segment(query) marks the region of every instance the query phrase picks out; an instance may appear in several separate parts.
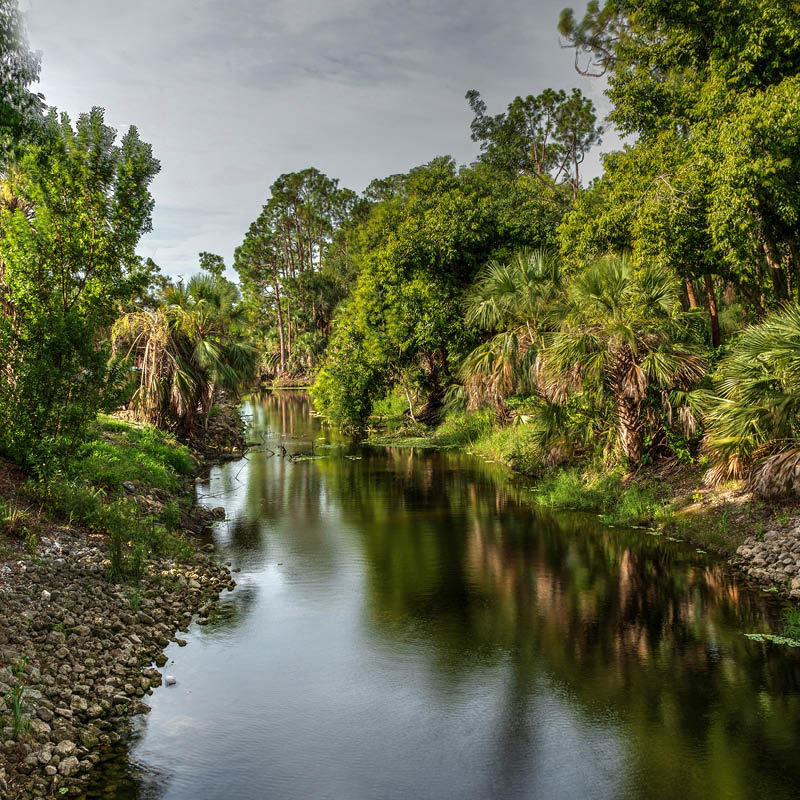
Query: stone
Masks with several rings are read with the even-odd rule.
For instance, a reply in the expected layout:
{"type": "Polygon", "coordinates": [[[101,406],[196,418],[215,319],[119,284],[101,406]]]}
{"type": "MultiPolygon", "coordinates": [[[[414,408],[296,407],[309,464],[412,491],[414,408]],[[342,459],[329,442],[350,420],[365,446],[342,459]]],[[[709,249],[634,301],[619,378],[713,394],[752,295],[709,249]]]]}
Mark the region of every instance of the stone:
{"type": "Polygon", "coordinates": [[[70,701],[71,710],[79,712],[86,712],[88,707],[87,700],[79,695],[73,694],[70,701]]]}
{"type": "Polygon", "coordinates": [[[122,487],[127,493],[132,494],[136,492],[136,485],[131,481],[125,481],[122,483],[122,487]]]}
{"type": "Polygon", "coordinates": [[[61,757],[67,757],[73,754],[76,749],[76,744],[70,740],[65,740],[58,743],[55,748],[55,753],[61,757]]]}
{"type": "Polygon", "coordinates": [[[41,597],[42,601],[47,602],[51,601],[51,594],[48,590],[44,589],[46,590],[42,590],[41,597]]]}
{"type": "Polygon", "coordinates": [[[46,722],[40,719],[35,718],[30,720],[29,724],[32,732],[37,739],[43,739],[47,737],[51,731],[50,725],[46,722]]]}
{"type": "Polygon", "coordinates": [[[68,777],[76,774],[80,768],[80,763],[75,756],[70,756],[59,763],[58,769],[61,775],[68,777]]]}

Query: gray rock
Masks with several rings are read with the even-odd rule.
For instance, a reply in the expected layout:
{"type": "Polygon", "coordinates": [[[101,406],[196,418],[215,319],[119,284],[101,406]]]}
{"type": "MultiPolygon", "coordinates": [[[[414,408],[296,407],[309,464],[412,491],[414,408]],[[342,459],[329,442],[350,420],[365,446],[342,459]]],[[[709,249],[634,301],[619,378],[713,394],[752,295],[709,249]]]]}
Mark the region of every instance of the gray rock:
{"type": "Polygon", "coordinates": [[[63,758],[72,755],[76,749],[76,745],[73,741],[65,740],[58,743],[55,748],[56,754],[63,758]]]}
{"type": "Polygon", "coordinates": [[[59,763],[58,769],[61,775],[68,777],[77,773],[80,768],[80,763],[75,756],[70,756],[59,763]]]}

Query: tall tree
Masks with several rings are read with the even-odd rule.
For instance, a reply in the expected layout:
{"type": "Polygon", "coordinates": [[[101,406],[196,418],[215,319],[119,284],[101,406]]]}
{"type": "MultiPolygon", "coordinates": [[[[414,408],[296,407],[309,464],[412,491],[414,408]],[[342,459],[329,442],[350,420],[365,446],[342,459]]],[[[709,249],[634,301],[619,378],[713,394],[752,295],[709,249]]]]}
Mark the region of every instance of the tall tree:
{"type": "Polygon", "coordinates": [[[117,145],[115,130],[104,125],[102,109],[97,108],[79,117],[74,127],[66,115],[48,114],[38,143],[27,145],[8,176],[8,189],[19,203],[0,205],[0,438],[0,451],[23,462],[35,456],[38,444],[56,437],[75,436],[109,397],[108,353],[99,335],[112,323],[119,305],[141,289],[141,263],[134,250],[141,235],[150,230],[153,201],[148,188],[160,165],[132,126],[117,145]]]}
{"type": "Polygon", "coordinates": [[[517,97],[510,103],[506,112],[492,116],[486,114],[487,106],[475,89],[465,94],[474,115],[471,127],[473,141],[479,142],[482,150],[480,158],[497,169],[515,175],[524,174],[535,175],[546,182],[548,186],[562,184],[570,187],[573,199],[577,195],[580,185],[580,167],[588,150],[600,141],[602,127],[598,126],[593,104],[576,88],[568,95],[564,90],[547,89],[537,96],[517,97]]]}
{"type": "MultiPolygon", "coordinates": [[[[583,72],[606,75],[613,109],[609,117],[623,132],[638,135],[639,163],[649,162],[649,182],[628,207],[658,231],[661,247],[675,254],[687,240],[684,230],[690,230],[696,246],[684,249],[682,275],[687,281],[701,278],[711,316],[714,340],[719,343],[716,289],[720,282],[736,286],[757,316],[771,303],[781,303],[800,290],[797,232],[797,187],[800,183],[800,160],[797,156],[798,78],[800,71],[800,6],[784,0],[724,0],[717,2],[607,0],[590,3],[579,21],[571,10],[564,10],[559,30],[576,52],[576,63],[583,72]],[[666,230],[660,219],[671,219],[671,232],[666,230]],[[664,160],[660,158],[668,148],[672,155],[664,160]]],[[[694,293],[694,286],[687,282],[687,293],[694,293]]],[[[648,224],[640,230],[647,239],[648,224]]]]}
{"type": "Polygon", "coordinates": [[[28,49],[24,20],[16,0],[0,0],[0,143],[4,150],[31,132],[41,121],[44,104],[42,95],[31,91],[29,87],[39,79],[40,67],[40,55],[28,49]]]}

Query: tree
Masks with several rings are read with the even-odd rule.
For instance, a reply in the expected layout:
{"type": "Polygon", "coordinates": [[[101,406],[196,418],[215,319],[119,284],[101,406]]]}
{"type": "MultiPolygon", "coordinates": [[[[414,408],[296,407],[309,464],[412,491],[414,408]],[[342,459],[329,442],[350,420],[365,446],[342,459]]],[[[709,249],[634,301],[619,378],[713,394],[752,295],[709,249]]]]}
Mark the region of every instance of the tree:
{"type": "Polygon", "coordinates": [[[666,3],[661,0],[592,0],[579,21],[571,9],[563,10],[558,28],[567,45],[575,49],[576,67],[585,74],[607,76],[608,95],[614,105],[609,117],[625,134],[632,133],[645,138],[663,130],[686,131],[701,118],[710,120],[728,112],[741,94],[774,85],[800,71],[800,13],[795,3],[778,0],[700,0],[674,0],[666,3]]]}
{"type": "Polygon", "coordinates": [[[197,424],[206,427],[216,390],[222,388],[237,394],[242,383],[252,375],[256,354],[241,334],[242,314],[239,293],[234,285],[219,276],[195,275],[186,286],[171,287],[166,291],[162,304],[154,309],[128,313],[117,319],[111,337],[115,351],[133,359],[139,374],[138,383],[129,404],[139,419],[160,427],[175,430],[184,436],[192,435],[197,424]]]}
{"type": "MultiPolygon", "coordinates": [[[[719,287],[733,286],[756,317],[800,291],[797,230],[797,190],[800,180],[796,130],[798,125],[798,74],[800,70],[800,12],[797,5],[779,0],[725,0],[721,3],[609,0],[590,3],[580,22],[570,9],[563,13],[559,30],[576,52],[576,64],[583,72],[608,75],[608,94],[614,105],[609,117],[623,132],[637,135],[637,144],[615,162],[622,166],[638,163],[643,182],[629,182],[633,174],[608,176],[612,183],[622,177],[623,187],[611,186],[611,191],[629,193],[620,210],[608,205],[608,214],[642,220],[630,243],[637,258],[641,252],[670,254],[671,267],[684,282],[689,296],[695,293],[694,280],[700,278],[706,296],[715,346],[721,339],[716,293],[719,287]]],[[[587,219],[587,226],[597,228],[597,222],[587,219]]]]}
{"type": "MultiPolygon", "coordinates": [[[[348,189],[340,189],[337,182],[312,167],[299,172],[282,174],[270,187],[270,195],[258,218],[251,226],[235,256],[234,267],[239,273],[254,327],[259,329],[263,346],[277,327],[279,345],[278,360],[281,374],[290,369],[311,370],[315,357],[321,353],[328,336],[333,310],[344,294],[344,284],[325,266],[326,255],[337,233],[346,224],[357,205],[356,195],[348,189]]],[[[346,268],[347,252],[346,247],[343,254],[346,268]]]]}
{"type": "Polygon", "coordinates": [[[460,376],[464,382],[470,406],[474,408],[488,400],[501,407],[505,397],[522,391],[533,392],[538,390],[537,371],[544,332],[551,331],[563,291],[559,261],[553,252],[541,249],[533,251],[520,251],[507,262],[490,261],[481,271],[467,295],[466,322],[491,334],[490,338],[480,344],[465,357],[459,369],[460,376]]]}
{"type": "Polygon", "coordinates": [[[573,199],[577,196],[580,185],[580,166],[588,150],[600,141],[602,127],[597,125],[593,104],[576,87],[568,96],[565,90],[547,89],[537,96],[517,97],[509,104],[507,112],[487,117],[485,103],[475,89],[467,92],[466,97],[474,114],[471,125],[472,139],[481,145],[481,159],[497,170],[516,176],[522,174],[535,175],[555,191],[554,185],[565,184],[570,187],[573,199]]]}
{"type": "Polygon", "coordinates": [[[715,377],[716,394],[707,400],[708,443],[714,462],[708,476],[709,482],[718,483],[731,478],[748,478],[759,493],[766,495],[787,493],[800,487],[800,306],[790,305],[769,315],[763,323],[747,328],[733,345],[730,353],[722,362],[715,377]]]}
{"type": "Polygon", "coordinates": [[[607,256],[570,282],[561,324],[549,343],[545,355],[545,370],[550,373],[551,389],[580,389],[585,393],[613,398],[620,449],[630,465],[639,464],[643,450],[644,405],[652,388],[666,392],[691,389],[705,374],[705,362],[692,340],[695,314],[681,310],[677,283],[658,269],[645,266],[635,273],[627,256],[607,256]]]}
{"type": "Polygon", "coordinates": [[[224,275],[225,267],[224,258],[219,255],[204,251],[198,254],[199,258],[200,268],[214,277],[220,278],[224,275]]]}
{"type": "Polygon", "coordinates": [[[118,307],[142,288],[141,263],[134,250],[142,233],[150,231],[153,202],[148,187],[160,166],[133,126],[116,145],[116,131],[105,125],[101,108],[80,116],[74,127],[67,116],[51,112],[45,119],[39,142],[28,144],[7,174],[6,189],[18,202],[0,205],[0,442],[0,452],[22,463],[29,463],[56,438],[75,438],[100,407],[112,401],[114,371],[108,367],[108,348],[102,344],[101,333],[113,321],[118,307]]]}
{"type": "Polygon", "coordinates": [[[0,0],[0,143],[5,151],[37,128],[41,121],[44,104],[42,95],[30,91],[29,86],[38,81],[40,69],[40,55],[28,50],[23,17],[15,0],[0,0]]]}
{"type": "Polygon", "coordinates": [[[561,208],[551,192],[531,176],[500,177],[485,164],[458,171],[451,159],[441,158],[411,171],[403,181],[393,180],[394,188],[385,201],[375,203],[361,229],[364,244],[356,284],[349,300],[335,319],[334,331],[326,360],[313,389],[317,408],[332,419],[352,425],[363,424],[375,400],[401,376],[412,374],[427,402],[417,418],[434,421],[441,409],[445,390],[463,356],[474,346],[474,333],[464,328],[462,295],[480,269],[490,258],[506,258],[522,246],[545,246],[551,244],[561,208]],[[359,362],[357,375],[348,375],[346,360],[359,362]]]}

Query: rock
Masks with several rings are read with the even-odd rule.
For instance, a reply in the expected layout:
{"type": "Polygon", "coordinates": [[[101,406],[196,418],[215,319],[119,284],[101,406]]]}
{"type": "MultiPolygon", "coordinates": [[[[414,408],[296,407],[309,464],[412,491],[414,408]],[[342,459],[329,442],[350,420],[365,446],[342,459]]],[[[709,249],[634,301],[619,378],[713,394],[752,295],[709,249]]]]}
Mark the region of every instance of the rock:
{"type": "Polygon", "coordinates": [[[131,481],[126,481],[122,483],[122,488],[129,494],[134,494],[137,489],[136,485],[131,481]]]}
{"type": "Polygon", "coordinates": [[[86,699],[77,694],[73,694],[70,701],[70,706],[73,711],[82,712],[86,712],[88,708],[88,704],[86,699]]]}
{"type": "Polygon", "coordinates": [[[188,643],[185,639],[177,638],[175,640],[179,647],[183,647],[187,646],[188,643]]]}
{"type": "Polygon", "coordinates": [[[76,745],[73,741],[65,740],[58,743],[55,748],[56,754],[63,758],[72,755],[76,749],[76,745]]]}
{"type": "Polygon", "coordinates": [[[42,601],[47,602],[51,601],[51,593],[47,590],[42,590],[41,597],[42,601]]]}
{"type": "Polygon", "coordinates": [[[80,763],[75,756],[71,756],[62,760],[59,764],[58,770],[61,775],[68,777],[76,774],[80,768],[80,763]]]}
{"type": "Polygon", "coordinates": [[[51,731],[50,725],[46,722],[40,719],[34,718],[29,721],[30,728],[35,738],[43,740],[48,736],[51,731]]]}

